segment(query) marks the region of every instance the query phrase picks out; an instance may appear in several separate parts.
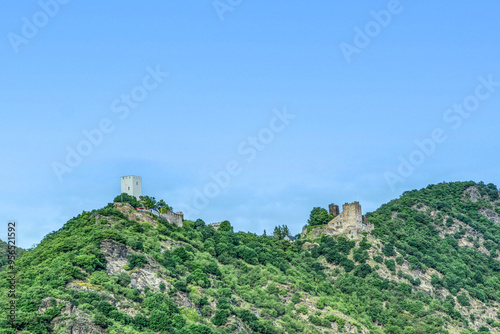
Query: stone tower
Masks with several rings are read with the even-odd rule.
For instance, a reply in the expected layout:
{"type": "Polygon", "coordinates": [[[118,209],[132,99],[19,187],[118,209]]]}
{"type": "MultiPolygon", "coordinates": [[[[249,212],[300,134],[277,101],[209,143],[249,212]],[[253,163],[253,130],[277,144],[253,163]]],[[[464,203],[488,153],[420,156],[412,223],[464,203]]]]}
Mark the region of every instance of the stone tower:
{"type": "Polygon", "coordinates": [[[138,200],[141,195],[142,197],[142,178],[138,176],[136,176],[130,175],[132,176],[127,176],[121,177],[121,193],[125,193],[132,196],[136,197],[138,200]]]}
{"type": "Polygon", "coordinates": [[[334,216],[332,217],[334,217],[338,216],[340,212],[339,211],[339,206],[332,203],[333,204],[329,204],[329,214],[334,216]]]}
{"type": "Polygon", "coordinates": [[[346,228],[351,228],[362,229],[362,216],[360,203],[356,201],[352,203],[347,203],[343,204],[342,219],[346,228]]]}

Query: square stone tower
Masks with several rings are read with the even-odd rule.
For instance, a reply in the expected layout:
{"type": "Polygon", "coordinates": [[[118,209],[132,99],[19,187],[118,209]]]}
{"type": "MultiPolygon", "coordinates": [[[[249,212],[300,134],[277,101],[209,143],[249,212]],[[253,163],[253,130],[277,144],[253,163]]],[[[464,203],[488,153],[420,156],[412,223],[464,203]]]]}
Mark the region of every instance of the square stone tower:
{"type": "Polygon", "coordinates": [[[333,204],[329,204],[329,213],[331,216],[332,214],[334,218],[335,217],[339,215],[339,206],[332,203],[333,204]]]}
{"type": "Polygon", "coordinates": [[[343,205],[342,218],[345,228],[354,228],[359,230],[362,229],[362,215],[360,203],[356,201],[352,203],[346,203],[343,205]]]}
{"type": "Polygon", "coordinates": [[[138,176],[136,176],[130,175],[132,176],[127,176],[121,177],[121,193],[125,193],[129,195],[134,196],[138,199],[142,194],[142,178],[138,176]]]}

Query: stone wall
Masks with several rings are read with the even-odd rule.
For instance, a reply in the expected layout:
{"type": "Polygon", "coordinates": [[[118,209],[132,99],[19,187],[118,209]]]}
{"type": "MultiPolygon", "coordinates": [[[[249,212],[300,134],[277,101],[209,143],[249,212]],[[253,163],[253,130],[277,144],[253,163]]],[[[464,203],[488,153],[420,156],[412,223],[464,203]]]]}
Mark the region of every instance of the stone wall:
{"type": "Polygon", "coordinates": [[[177,213],[170,211],[166,212],[168,213],[162,213],[160,214],[160,218],[161,218],[168,221],[169,223],[179,227],[182,227],[183,225],[183,213],[181,212],[177,212],[177,213]]]}

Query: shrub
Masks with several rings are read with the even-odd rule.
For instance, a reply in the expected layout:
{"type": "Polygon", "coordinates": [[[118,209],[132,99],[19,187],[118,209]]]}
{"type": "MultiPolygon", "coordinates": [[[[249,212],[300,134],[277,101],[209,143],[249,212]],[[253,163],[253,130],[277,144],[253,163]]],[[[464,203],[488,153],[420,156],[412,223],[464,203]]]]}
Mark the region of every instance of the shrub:
{"type": "Polygon", "coordinates": [[[116,282],[120,285],[124,287],[126,287],[131,282],[131,278],[127,273],[123,272],[121,273],[120,273],[116,279],[116,282]]]}
{"type": "Polygon", "coordinates": [[[464,293],[463,293],[459,295],[458,294],[457,299],[458,303],[463,306],[468,306],[470,305],[469,300],[466,294],[464,293]]]}
{"type": "Polygon", "coordinates": [[[174,285],[175,288],[180,291],[186,292],[188,291],[187,286],[187,285],[186,281],[182,280],[179,280],[175,282],[174,285]]]}
{"type": "Polygon", "coordinates": [[[309,316],[309,321],[313,324],[317,326],[328,327],[330,327],[331,322],[326,319],[321,318],[317,316],[309,316]]]}
{"type": "Polygon", "coordinates": [[[127,256],[127,258],[129,261],[129,266],[130,270],[131,270],[137,267],[142,267],[147,261],[145,256],[141,254],[132,253],[127,256]]]}
{"type": "Polygon", "coordinates": [[[392,271],[395,271],[395,261],[391,259],[392,260],[385,260],[384,262],[388,269],[392,271]]]}
{"type": "Polygon", "coordinates": [[[227,318],[229,314],[229,311],[225,309],[218,309],[215,314],[213,318],[210,320],[214,325],[219,326],[220,326],[226,323],[227,318]]]}
{"type": "Polygon", "coordinates": [[[382,251],[384,255],[389,257],[391,256],[395,256],[396,254],[396,253],[394,249],[394,245],[390,243],[388,243],[383,246],[382,251]]]}

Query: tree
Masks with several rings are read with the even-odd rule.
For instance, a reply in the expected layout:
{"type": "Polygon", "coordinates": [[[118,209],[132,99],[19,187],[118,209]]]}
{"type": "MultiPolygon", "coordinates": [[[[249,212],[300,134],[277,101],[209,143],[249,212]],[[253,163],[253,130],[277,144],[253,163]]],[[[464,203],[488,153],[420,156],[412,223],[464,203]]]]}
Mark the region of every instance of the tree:
{"type": "Polygon", "coordinates": [[[194,223],[194,228],[196,229],[200,229],[206,226],[205,222],[201,219],[197,219],[194,223]]]}
{"type": "Polygon", "coordinates": [[[173,208],[167,204],[165,203],[163,199],[161,199],[156,205],[156,210],[157,208],[160,212],[161,213],[166,213],[170,211],[173,211],[173,208]]]}
{"type": "Polygon", "coordinates": [[[285,237],[290,235],[289,228],[288,229],[287,225],[282,225],[282,235],[285,237]]]}
{"type": "Polygon", "coordinates": [[[169,314],[166,312],[159,310],[156,309],[151,312],[151,314],[149,318],[149,326],[152,330],[156,331],[167,330],[171,330],[172,328],[172,320],[169,314]]]}
{"type": "Polygon", "coordinates": [[[218,230],[221,231],[223,231],[228,232],[233,230],[233,229],[229,221],[226,220],[226,221],[221,222],[220,226],[218,230]]]}
{"type": "Polygon", "coordinates": [[[275,239],[282,240],[287,236],[290,234],[289,229],[286,224],[281,226],[276,226],[273,231],[273,236],[275,239]]]}
{"type": "Polygon", "coordinates": [[[212,323],[217,326],[220,326],[226,323],[227,318],[229,314],[229,311],[226,309],[217,309],[215,315],[211,320],[212,323]]]}
{"type": "Polygon", "coordinates": [[[133,323],[135,328],[136,328],[139,330],[141,330],[148,327],[149,323],[148,319],[143,314],[139,313],[134,317],[133,323]]]}
{"type": "Polygon", "coordinates": [[[140,201],[145,208],[150,209],[156,209],[158,204],[154,197],[144,196],[140,196],[140,201]]]}
{"type": "Polygon", "coordinates": [[[457,301],[458,301],[460,305],[464,306],[468,306],[470,305],[469,300],[466,294],[464,293],[461,294],[457,296],[457,301]]]}
{"type": "Polygon", "coordinates": [[[396,254],[393,244],[389,243],[387,243],[383,246],[382,251],[386,256],[395,256],[396,254]]]}
{"type": "Polygon", "coordinates": [[[131,270],[137,267],[142,267],[147,261],[146,257],[144,256],[145,255],[132,253],[132,254],[127,255],[127,259],[129,260],[129,270],[131,270]]]}
{"type": "Polygon", "coordinates": [[[136,197],[129,195],[125,193],[122,193],[122,194],[115,197],[114,200],[115,203],[129,203],[132,207],[136,208],[139,206],[139,202],[136,198],[136,197]]]}
{"type": "Polygon", "coordinates": [[[326,209],[319,207],[314,207],[311,212],[310,215],[308,222],[308,225],[313,226],[326,224],[331,220],[329,215],[326,209]]]}

